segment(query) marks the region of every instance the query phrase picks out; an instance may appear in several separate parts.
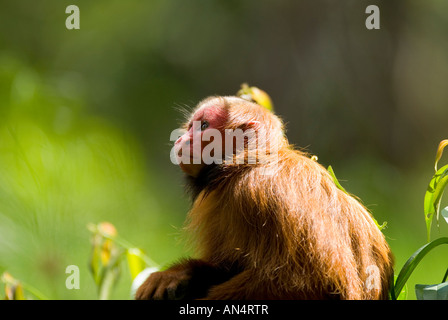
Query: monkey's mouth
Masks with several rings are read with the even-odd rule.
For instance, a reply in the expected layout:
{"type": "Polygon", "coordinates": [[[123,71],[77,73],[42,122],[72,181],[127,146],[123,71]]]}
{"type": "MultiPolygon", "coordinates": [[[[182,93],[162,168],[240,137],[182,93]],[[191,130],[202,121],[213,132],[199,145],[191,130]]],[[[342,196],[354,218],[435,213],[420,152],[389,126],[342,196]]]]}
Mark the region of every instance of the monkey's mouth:
{"type": "Polygon", "coordinates": [[[187,160],[191,160],[195,159],[198,160],[202,160],[202,156],[199,150],[199,156],[197,150],[193,149],[193,146],[190,146],[189,150],[183,150],[183,148],[179,146],[177,152],[175,149],[176,155],[177,153],[178,160],[182,160],[186,161],[187,160]],[[183,151],[187,151],[185,155],[184,156],[183,151]]]}
{"type": "Polygon", "coordinates": [[[193,154],[190,150],[189,157],[188,154],[184,156],[183,155],[182,149],[181,149],[177,152],[178,160],[184,161],[187,160],[192,160],[196,158],[196,156],[195,158],[193,154]]]}
{"type": "Polygon", "coordinates": [[[200,164],[202,163],[202,156],[195,156],[191,151],[188,157],[188,155],[183,156],[182,150],[179,150],[177,154],[177,161],[179,165],[183,165],[200,164]]]}

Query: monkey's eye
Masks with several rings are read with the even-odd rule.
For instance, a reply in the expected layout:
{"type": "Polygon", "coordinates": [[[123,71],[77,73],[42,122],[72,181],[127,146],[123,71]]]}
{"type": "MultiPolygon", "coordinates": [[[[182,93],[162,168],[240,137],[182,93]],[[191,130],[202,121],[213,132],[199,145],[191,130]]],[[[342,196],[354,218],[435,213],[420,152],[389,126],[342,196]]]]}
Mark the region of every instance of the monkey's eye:
{"type": "Polygon", "coordinates": [[[203,121],[201,125],[201,131],[203,131],[209,127],[209,123],[207,121],[203,121]]]}

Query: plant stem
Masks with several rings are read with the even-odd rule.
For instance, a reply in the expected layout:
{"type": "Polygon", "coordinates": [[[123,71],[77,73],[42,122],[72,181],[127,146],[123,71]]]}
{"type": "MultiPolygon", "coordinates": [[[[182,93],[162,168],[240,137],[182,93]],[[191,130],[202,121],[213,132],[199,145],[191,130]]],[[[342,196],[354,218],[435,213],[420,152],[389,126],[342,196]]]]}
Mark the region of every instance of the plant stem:
{"type": "Polygon", "coordinates": [[[443,237],[435,240],[431,242],[426,244],[420,248],[410,257],[401,270],[396,280],[393,292],[392,292],[394,297],[397,293],[399,294],[410,276],[416,267],[426,254],[436,247],[442,244],[448,244],[448,237],[443,237]]]}
{"type": "MultiPolygon", "coordinates": [[[[100,230],[97,231],[105,238],[114,241],[119,245],[128,250],[136,247],[132,245],[132,244],[120,237],[116,235],[114,236],[110,236],[109,234],[105,233],[100,230]]],[[[146,255],[142,253],[141,257],[146,264],[151,267],[154,267],[159,268],[159,265],[156,263],[146,255]]]]}

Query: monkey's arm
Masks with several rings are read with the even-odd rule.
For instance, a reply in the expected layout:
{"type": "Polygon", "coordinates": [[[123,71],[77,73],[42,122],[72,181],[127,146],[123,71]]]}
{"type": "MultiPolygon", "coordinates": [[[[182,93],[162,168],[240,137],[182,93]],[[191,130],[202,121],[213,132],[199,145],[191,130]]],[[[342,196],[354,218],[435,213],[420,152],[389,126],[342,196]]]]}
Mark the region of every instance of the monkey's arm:
{"type": "Polygon", "coordinates": [[[282,299],[292,299],[288,292],[285,291],[275,283],[275,281],[267,279],[261,279],[259,275],[256,275],[254,270],[247,269],[234,276],[229,280],[213,287],[209,290],[207,296],[202,300],[259,300],[282,299]]]}
{"type": "Polygon", "coordinates": [[[265,291],[269,285],[260,285],[255,279],[251,270],[245,270],[224,283],[219,284],[210,289],[207,295],[204,299],[207,300],[238,300],[261,299],[265,298],[265,291]]]}
{"type": "Polygon", "coordinates": [[[138,289],[135,298],[138,300],[169,300],[192,299],[196,299],[205,297],[210,287],[225,282],[235,274],[229,270],[222,269],[201,260],[188,259],[174,265],[165,271],[152,273],[138,289]]]}

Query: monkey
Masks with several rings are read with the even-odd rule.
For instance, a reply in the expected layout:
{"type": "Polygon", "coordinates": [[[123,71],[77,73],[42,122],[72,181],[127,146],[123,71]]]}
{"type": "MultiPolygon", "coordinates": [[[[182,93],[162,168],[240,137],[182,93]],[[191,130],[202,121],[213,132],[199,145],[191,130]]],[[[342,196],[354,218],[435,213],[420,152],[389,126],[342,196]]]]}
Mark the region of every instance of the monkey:
{"type": "Polygon", "coordinates": [[[393,277],[393,254],[371,214],[358,199],[338,188],[329,172],[314,159],[288,142],[283,122],[279,116],[257,104],[235,96],[215,96],[201,101],[193,111],[183,128],[185,133],[173,144],[177,159],[186,158],[178,164],[187,177],[187,187],[192,198],[192,206],[187,216],[185,229],[191,235],[197,247],[198,257],[181,260],[165,270],[151,274],[136,292],[136,299],[270,300],[321,299],[355,300],[360,299],[388,299],[388,289],[393,277]],[[229,145],[215,137],[203,139],[212,129],[228,140],[236,140],[230,133],[236,130],[250,131],[255,134],[245,136],[240,147],[229,145]],[[213,162],[201,160],[200,156],[211,143],[227,152],[217,151],[213,162]],[[257,134],[264,131],[266,135],[257,134]]]}

